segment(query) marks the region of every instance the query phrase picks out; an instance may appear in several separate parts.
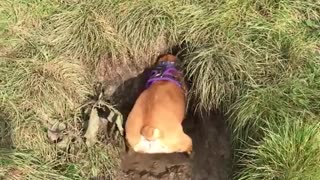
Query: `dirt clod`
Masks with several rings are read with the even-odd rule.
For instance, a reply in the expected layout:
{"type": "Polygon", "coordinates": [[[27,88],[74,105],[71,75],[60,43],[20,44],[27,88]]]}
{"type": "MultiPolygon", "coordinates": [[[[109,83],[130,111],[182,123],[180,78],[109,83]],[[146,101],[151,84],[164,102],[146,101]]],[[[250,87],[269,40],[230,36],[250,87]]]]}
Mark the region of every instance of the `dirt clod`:
{"type": "Polygon", "coordinates": [[[122,164],[121,163],[123,173],[125,174],[126,179],[139,180],[139,179],[146,180],[163,179],[170,180],[177,179],[186,180],[191,179],[191,166],[190,159],[187,155],[179,153],[171,154],[149,154],[132,153],[123,155],[122,164]]]}

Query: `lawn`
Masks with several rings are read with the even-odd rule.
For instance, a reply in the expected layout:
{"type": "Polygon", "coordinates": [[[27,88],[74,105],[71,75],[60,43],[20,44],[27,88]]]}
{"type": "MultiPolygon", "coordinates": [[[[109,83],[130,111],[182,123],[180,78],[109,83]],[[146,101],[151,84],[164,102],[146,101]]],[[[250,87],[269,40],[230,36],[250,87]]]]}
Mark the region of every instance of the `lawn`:
{"type": "Polygon", "coordinates": [[[114,145],[101,142],[92,147],[87,148],[81,137],[81,113],[79,108],[93,92],[93,84],[99,80],[99,67],[103,64],[110,70],[134,67],[143,68],[152,63],[157,55],[165,49],[186,41],[188,45],[184,63],[187,73],[185,78],[193,78],[193,84],[190,91],[198,106],[206,110],[219,109],[226,114],[232,134],[235,162],[234,179],[316,180],[320,178],[320,0],[198,0],[135,0],[0,0],[0,141],[0,178],[43,179],[82,179],[89,176],[103,175],[114,177],[119,164],[119,149],[114,145]],[[67,125],[66,140],[61,147],[49,142],[47,136],[47,129],[57,122],[63,122],[67,125]]]}

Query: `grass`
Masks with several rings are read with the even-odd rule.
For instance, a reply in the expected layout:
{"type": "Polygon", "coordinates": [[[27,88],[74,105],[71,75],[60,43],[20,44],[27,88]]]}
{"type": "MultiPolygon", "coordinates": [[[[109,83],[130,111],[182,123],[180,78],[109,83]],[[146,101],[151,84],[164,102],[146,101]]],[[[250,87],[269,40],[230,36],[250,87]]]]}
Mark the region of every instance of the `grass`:
{"type": "Polygon", "coordinates": [[[278,127],[277,124],[270,124],[272,130],[268,129],[264,130],[266,135],[263,139],[263,143],[256,143],[260,145],[252,146],[246,149],[242,150],[245,158],[243,158],[242,163],[245,167],[238,175],[238,179],[290,179],[294,180],[303,179],[316,179],[320,178],[319,163],[318,165],[319,157],[319,123],[304,124],[303,122],[299,121],[292,122],[291,119],[283,119],[285,126],[278,127]]]}
{"type": "Polygon", "coordinates": [[[0,139],[1,149],[3,144],[14,149],[2,149],[0,176],[20,176],[24,179],[31,179],[47,177],[51,179],[82,179],[89,176],[104,175],[114,177],[119,164],[117,147],[101,143],[92,148],[87,148],[81,139],[81,118],[78,108],[92,92],[92,87],[97,77],[97,66],[102,63],[107,65],[109,69],[135,67],[143,68],[154,61],[154,57],[176,43],[187,42],[188,53],[185,57],[186,76],[193,79],[191,93],[196,99],[199,107],[209,110],[218,108],[224,110],[230,117],[228,121],[232,130],[236,161],[235,179],[319,179],[318,139],[320,74],[319,54],[320,50],[320,3],[313,0],[267,0],[255,1],[232,0],[228,1],[218,0],[183,1],[161,0],[139,0],[135,1],[121,0],[63,1],[5,0],[0,2],[0,119],[7,127],[0,130],[7,140],[0,139]],[[48,142],[45,131],[56,121],[65,122],[68,128],[67,134],[73,141],[68,142],[68,148],[60,148],[48,142]]]}

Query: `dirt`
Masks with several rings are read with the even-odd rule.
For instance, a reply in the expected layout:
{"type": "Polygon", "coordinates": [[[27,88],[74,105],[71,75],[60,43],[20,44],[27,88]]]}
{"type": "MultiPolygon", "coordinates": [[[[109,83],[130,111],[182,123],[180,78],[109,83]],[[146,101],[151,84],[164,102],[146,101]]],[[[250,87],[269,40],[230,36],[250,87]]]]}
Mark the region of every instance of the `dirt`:
{"type": "Polygon", "coordinates": [[[158,154],[150,155],[142,154],[131,152],[132,153],[125,154],[122,158],[122,166],[121,166],[123,174],[119,176],[119,180],[126,179],[140,180],[140,179],[144,180],[153,179],[179,179],[184,180],[191,179],[191,165],[189,157],[183,154],[158,154]]]}
{"type": "MultiPolygon", "coordinates": [[[[190,104],[188,112],[183,124],[184,130],[192,137],[194,145],[193,146],[194,153],[192,157],[189,157],[185,154],[158,154],[152,155],[129,152],[123,152],[121,166],[116,179],[119,180],[143,180],[164,179],[168,180],[172,179],[177,180],[181,179],[186,180],[190,179],[197,180],[224,180],[231,179],[231,154],[230,133],[228,132],[224,116],[218,110],[214,111],[195,111],[196,108],[190,104]]],[[[147,69],[143,72],[137,71],[130,76],[134,77],[126,80],[123,84],[119,85],[119,80],[115,83],[109,82],[105,85],[114,90],[107,92],[112,97],[112,101],[117,104],[117,108],[123,113],[125,120],[132,107],[136,99],[143,89],[146,78],[146,73],[151,69],[147,69]]]]}

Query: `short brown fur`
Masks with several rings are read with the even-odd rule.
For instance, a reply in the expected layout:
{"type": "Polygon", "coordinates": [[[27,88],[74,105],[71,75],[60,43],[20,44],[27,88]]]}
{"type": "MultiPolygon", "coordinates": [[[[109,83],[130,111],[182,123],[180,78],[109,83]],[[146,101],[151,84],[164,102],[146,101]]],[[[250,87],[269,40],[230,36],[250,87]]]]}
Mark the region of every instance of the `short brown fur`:
{"type": "MultiPolygon", "coordinates": [[[[126,139],[131,148],[135,149],[136,145],[141,141],[141,136],[144,136],[148,140],[158,140],[168,148],[170,152],[185,152],[192,153],[192,139],[183,131],[182,124],[185,114],[186,103],[185,88],[182,88],[171,82],[167,81],[158,81],[153,84],[147,89],[142,92],[136,101],[134,106],[128,117],[125,127],[126,133],[126,139]]],[[[170,54],[166,54],[159,58],[159,61],[176,61],[176,57],[170,54]]],[[[147,150],[139,150],[144,153],[148,153],[147,150]]]]}

